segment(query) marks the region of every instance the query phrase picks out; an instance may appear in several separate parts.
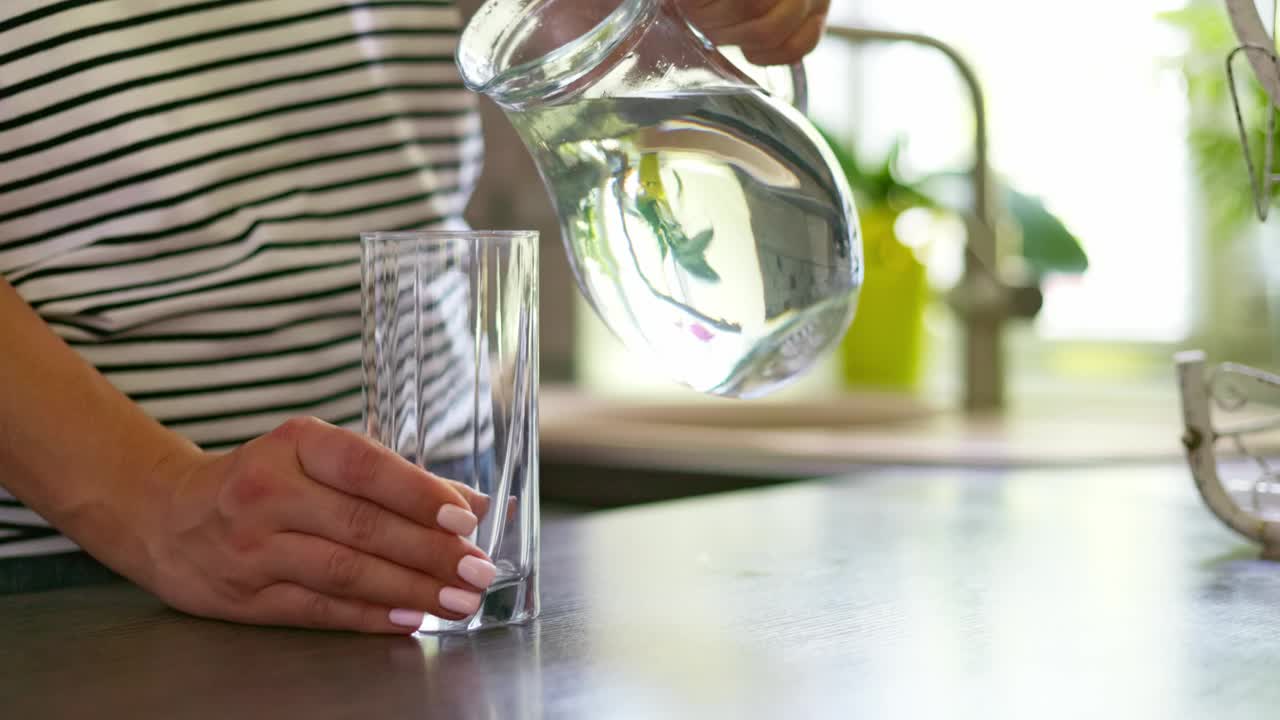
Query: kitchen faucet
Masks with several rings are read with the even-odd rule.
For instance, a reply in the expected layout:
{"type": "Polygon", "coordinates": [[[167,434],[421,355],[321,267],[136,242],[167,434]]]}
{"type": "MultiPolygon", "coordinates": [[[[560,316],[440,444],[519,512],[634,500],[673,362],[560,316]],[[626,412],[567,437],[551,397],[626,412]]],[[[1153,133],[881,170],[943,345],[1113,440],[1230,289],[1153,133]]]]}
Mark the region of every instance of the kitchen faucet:
{"type": "Polygon", "coordinates": [[[973,107],[975,121],[973,163],[969,173],[971,188],[971,205],[965,218],[966,232],[964,270],[960,281],[949,295],[950,304],[962,323],[964,340],[963,385],[963,406],[967,412],[991,412],[1004,408],[1006,379],[1003,355],[1003,334],[1009,318],[1033,318],[1042,305],[1042,294],[1038,285],[1022,285],[1006,281],[999,270],[999,250],[996,231],[998,205],[991,179],[987,122],[983,91],[974,69],[954,48],[938,39],[921,34],[834,25],[826,31],[830,35],[852,43],[902,42],[931,48],[941,53],[954,65],[965,85],[973,107]]]}

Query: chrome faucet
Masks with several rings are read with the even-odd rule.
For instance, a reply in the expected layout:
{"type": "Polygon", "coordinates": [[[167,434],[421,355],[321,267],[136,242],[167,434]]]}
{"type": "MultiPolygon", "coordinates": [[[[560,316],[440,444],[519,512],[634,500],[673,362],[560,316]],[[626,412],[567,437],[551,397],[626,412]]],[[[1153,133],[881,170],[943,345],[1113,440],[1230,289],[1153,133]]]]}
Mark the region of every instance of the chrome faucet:
{"type": "Polygon", "coordinates": [[[1042,295],[1039,287],[1007,283],[999,269],[999,250],[996,231],[998,205],[991,181],[987,121],[983,91],[973,68],[955,49],[940,40],[927,35],[834,25],[827,29],[829,35],[854,43],[883,42],[902,42],[931,48],[943,54],[956,68],[968,91],[975,117],[973,165],[969,172],[971,187],[971,206],[966,217],[965,263],[962,278],[949,297],[950,303],[962,322],[964,331],[963,406],[969,412],[996,411],[1004,407],[1006,382],[1003,357],[1003,335],[1008,319],[1015,317],[1033,317],[1041,307],[1042,295]]]}

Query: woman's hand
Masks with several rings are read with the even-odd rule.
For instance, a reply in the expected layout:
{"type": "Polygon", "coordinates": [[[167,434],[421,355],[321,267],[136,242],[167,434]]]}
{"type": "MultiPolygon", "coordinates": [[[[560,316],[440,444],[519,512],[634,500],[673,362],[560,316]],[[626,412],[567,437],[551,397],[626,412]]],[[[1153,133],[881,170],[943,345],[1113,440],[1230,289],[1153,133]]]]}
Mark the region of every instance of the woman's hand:
{"type": "Polygon", "coordinates": [[[686,17],[716,44],[739,46],[749,61],[759,65],[777,65],[797,62],[814,49],[821,38],[831,0],[677,0],[686,17]]]}
{"type": "Polygon", "coordinates": [[[12,340],[0,354],[0,479],[15,496],[101,561],[182,611],[239,622],[407,634],[418,628],[425,611],[451,620],[472,615],[497,571],[480,550],[465,539],[488,510],[488,498],[463,486],[431,475],[361,435],[314,420],[294,420],[226,455],[207,454],[151,418],[62,341],[0,276],[0,327],[12,340]]]}
{"type": "Polygon", "coordinates": [[[465,486],[435,477],[364,437],[314,419],[296,419],[226,455],[195,453],[162,462],[147,497],[134,498],[133,524],[151,562],[140,583],[174,607],[193,614],[248,623],[405,634],[416,630],[424,612],[455,621],[476,612],[482,591],[493,581],[496,571],[480,549],[461,536],[470,534],[488,509],[488,498],[465,486]]]}

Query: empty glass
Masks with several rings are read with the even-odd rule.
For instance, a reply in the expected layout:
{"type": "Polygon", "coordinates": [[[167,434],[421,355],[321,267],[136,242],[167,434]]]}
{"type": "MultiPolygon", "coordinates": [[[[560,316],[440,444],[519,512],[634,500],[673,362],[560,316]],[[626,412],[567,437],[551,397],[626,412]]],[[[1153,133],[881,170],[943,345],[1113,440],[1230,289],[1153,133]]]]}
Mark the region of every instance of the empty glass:
{"type": "Polygon", "coordinates": [[[462,482],[490,497],[490,505],[472,539],[498,566],[498,575],[474,617],[456,622],[428,616],[421,632],[465,631],[530,620],[538,613],[538,457],[537,428],[538,353],[537,232],[422,231],[362,234],[363,358],[366,432],[405,458],[442,477],[462,482]]]}

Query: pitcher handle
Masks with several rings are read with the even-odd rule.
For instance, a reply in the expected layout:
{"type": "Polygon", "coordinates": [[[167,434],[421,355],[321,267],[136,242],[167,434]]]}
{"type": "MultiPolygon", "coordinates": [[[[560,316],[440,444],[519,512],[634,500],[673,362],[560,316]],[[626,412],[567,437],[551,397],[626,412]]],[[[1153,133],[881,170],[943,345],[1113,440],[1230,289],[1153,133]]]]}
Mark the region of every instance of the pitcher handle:
{"type": "Polygon", "coordinates": [[[807,114],[808,110],[808,99],[807,74],[803,62],[798,62],[790,65],[790,70],[793,88],[793,98],[792,102],[793,106],[803,114],[807,114]]]}

